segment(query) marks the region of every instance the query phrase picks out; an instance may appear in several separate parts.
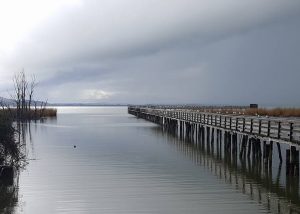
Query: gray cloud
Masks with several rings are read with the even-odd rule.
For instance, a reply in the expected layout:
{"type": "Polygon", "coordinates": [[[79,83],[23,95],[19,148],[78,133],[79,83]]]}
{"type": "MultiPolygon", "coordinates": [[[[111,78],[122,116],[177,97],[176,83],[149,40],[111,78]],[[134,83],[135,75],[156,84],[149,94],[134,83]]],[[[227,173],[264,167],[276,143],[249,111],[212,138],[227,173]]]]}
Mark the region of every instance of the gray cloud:
{"type": "Polygon", "coordinates": [[[296,1],[235,1],[231,0],[221,1],[159,1],[130,0],[126,1],[84,1],[80,7],[69,9],[53,17],[33,31],[29,40],[19,44],[14,54],[3,62],[7,69],[16,70],[22,65],[30,73],[36,73],[41,80],[38,96],[48,96],[51,102],[88,102],[95,101],[133,103],[179,103],[186,102],[193,103],[246,104],[254,102],[266,105],[300,105],[298,92],[300,88],[297,82],[300,76],[300,64],[298,59],[300,47],[300,3],[296,1]]]}

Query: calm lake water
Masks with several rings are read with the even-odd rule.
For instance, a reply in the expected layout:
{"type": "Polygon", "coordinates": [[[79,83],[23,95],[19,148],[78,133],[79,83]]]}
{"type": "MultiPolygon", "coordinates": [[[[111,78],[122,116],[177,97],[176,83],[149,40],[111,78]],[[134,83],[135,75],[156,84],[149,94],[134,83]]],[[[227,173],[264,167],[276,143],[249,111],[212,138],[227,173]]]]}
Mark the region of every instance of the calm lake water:
{"type": "Polygon", "coordinates": [[[269,180],[252,178],[244,171],[233,166],[230,161],[221,159],[194,147],[163,131],[159,126],[127,114],[127,107],[59,107],[57,119],[46,120],[42,123],[33,123],[28,127],[27,142],[27,152],[29,163],[19,176],[16,191],[16,201],[8,206],[12,213],[121,213],[181,214],[186,213],[283,213],[297,208],[286,195],[293,193],[297,204],[299,190],[286,192],[284,184],[273,182],[272,175],[269,180]],[[276,193],[276,188],[283,191],[282,195],[271,192],[272,188],[276,193]]]}

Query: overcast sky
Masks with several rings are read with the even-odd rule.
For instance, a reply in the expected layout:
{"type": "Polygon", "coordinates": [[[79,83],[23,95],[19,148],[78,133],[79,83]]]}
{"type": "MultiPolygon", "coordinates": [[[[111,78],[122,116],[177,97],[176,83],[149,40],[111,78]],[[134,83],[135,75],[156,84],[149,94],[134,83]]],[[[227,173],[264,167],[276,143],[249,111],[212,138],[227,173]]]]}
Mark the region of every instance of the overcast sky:
{"type": "Polygon", "coordinates": [[[245,104],[254,103],[271,106],[300,106],[300,0],[294,0],[164,0],[8,0],[0,0],[0,96],[7,97],[12,86],[12,75],[24,68],[28,76],[34,73],[40,83],[36,93],[37,99],[47,99],[51,102],[90,102],[113,103],[189,103],[212,104],[245,104]]]}

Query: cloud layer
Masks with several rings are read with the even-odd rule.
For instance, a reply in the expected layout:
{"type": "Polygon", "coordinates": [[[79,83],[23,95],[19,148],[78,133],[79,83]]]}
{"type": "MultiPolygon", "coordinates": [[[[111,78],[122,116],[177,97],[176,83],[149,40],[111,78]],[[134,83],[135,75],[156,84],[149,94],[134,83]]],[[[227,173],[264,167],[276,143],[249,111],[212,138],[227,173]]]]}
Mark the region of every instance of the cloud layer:
{"type": "Polygon", "coordinates": [[[191,103],[214,104],[246,104],[255,102],[265,105],[300,105],[298,92],[300,88],[298,83],[300,63],[298,59],[300,47],[300,1],[259,0],[239,1],[230,0],[218,1],[209,1],[189,0],[185,1],[173,0],[160,1],[156,0],[128,0],[124,1],[110,0],[87,0],[61,6],[38,24],[29,32],[21,37],[14,45],[13,51],[0,47],[0,68],[3,94],[10,83],[11,74],[23,68],[29,73],[35,73],[40,81],[40,85],[37,97],[48,97],[50,102],[95,102],[118,103],[191,103]]]}

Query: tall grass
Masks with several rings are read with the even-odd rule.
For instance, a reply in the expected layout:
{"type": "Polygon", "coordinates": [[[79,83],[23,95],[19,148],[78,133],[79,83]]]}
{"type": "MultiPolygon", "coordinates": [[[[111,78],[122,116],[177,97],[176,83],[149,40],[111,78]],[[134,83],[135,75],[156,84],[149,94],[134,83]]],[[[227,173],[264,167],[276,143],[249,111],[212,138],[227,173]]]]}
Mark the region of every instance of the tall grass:
{"type": "Polygon", "coordinates": [[[18,114],[18,110],[15,108],[6,108],[1,110],[0,111],[1,113],[10,117],[11,119],[16,120],[24,120],[22,121],[31,120],[35,120],[48,117],[56,117],[57,115],[57,109],[53,108],[39,108],[27,110],[22,112],[20,116],[20,114],[18,114]]]}
{"type": "Polygon", "coordinates": [[[300,108],[273,108],[269,109],[265,108],[219,108],[214,108],[208,109],[210,108],[205,108],[203,109],[199,108],[196,110],[203,112],[215,113],[222,114],[230,114],[243,115],[258,116],[287,117],[300,117],[300,108]]]}
{"type": "Polygon", "coordinates": [[[246,109],[245,112],[246,115],[254,115],[267,116],[284,117],[300,117],[300,109],[298,108],[277,108],[269,109],[263,108],[259,108],[257,109],[246,109]]]}
{"type": "Polygon", "coordinates": [[[42,109],[40,114],[42,118],[43,117],[56,117],[57,115],[57,109],[53,108],[44,108],[46,109],[42,109]]]}

